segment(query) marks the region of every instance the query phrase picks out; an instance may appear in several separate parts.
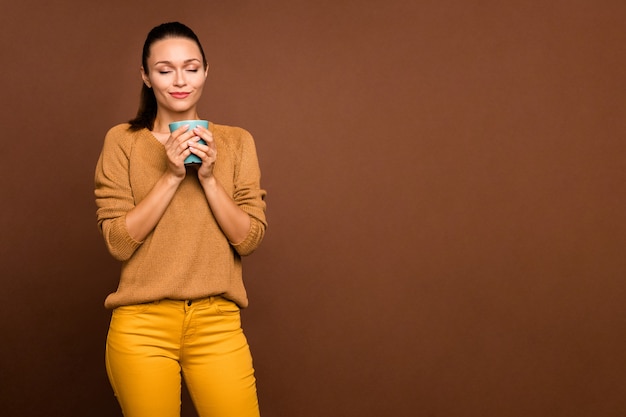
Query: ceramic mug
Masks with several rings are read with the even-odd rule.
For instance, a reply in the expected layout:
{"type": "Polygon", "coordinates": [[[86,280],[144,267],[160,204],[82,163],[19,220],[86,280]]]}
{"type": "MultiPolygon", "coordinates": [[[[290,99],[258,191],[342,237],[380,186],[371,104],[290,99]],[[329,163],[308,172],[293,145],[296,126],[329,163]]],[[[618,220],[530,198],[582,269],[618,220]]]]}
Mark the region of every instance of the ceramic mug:
{"type": "MultiPolygon", "coordinates": [[[[208,130],[209,122],[206,120],[184,120],[171,123],[169,125],[170,132],[173,132],[184,125],[189,125],[188,130],[191,130],[198,126],[202,126],[208,130]]],[[[185,165],[196,164],[201,164],[202,160],[197,156],[191,153],[184,161],[185,165]]],[[[202,144],[206,145],[206,143],[202,138],[197,141],[202,144]]]]}

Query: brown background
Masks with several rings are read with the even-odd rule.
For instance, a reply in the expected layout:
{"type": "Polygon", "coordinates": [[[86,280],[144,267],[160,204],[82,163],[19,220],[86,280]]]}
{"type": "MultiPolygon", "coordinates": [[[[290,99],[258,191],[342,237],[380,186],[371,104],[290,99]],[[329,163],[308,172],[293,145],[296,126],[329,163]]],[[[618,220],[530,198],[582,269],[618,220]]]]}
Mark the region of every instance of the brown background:
{"type": "MultiPolygon", "coordinates": [[[[110,1],[3,2],[0,15],[1,101],[0,185],[2,246],[0,256],[0,414],[4,416],[120,416],[105,374],[102,355],[109,315],[102,305],[105,295],[116,287],[119,266],[106,252],[95,225],[92,174],[105,131],[135,114],[140,83],[138,70],[142,43],[149,28],[164,21],[181,20],[195,29],[203,42],[212,66],[200,113],[214,122],[246,127],[256,138],[268,199],[270,228],[263,246],[244,263],[251,304],[243,319],[255,359],[264,417],[371,416],[626,416],[625,152],[626,122],[626,4],[621,0],[537,1],[386,0],[382,1],[110,1]]],[[[185,396],[183,415],[195,415],[185,396]]]]}

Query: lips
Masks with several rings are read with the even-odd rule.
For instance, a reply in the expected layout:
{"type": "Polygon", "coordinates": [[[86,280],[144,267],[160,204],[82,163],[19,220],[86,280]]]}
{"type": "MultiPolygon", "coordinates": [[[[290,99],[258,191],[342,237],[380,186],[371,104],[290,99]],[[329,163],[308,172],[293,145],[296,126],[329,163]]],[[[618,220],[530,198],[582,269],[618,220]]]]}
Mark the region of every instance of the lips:
{"type": "Polygon", "coordinates": [[[183,99],[187,98],[190,94],[191,93],[183,92],[173,92],[169,94],[176,99],[183,99]]]}

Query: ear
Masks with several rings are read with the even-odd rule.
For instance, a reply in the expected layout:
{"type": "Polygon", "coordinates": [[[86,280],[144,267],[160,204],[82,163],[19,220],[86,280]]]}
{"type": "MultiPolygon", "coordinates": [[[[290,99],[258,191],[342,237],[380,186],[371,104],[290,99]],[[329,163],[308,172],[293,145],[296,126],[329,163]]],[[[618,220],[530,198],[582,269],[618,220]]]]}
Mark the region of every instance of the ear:
{"type": "Polygon", "coordinates": [[[205,73],[204,72],[205,80],[207,78],[209,69],[209,65],[207,62],[206,66],[205,73]]]}
{"type": "Polygon", "coordinates": [[[148,75],[145,72],[143,66],[141,66],[140,71],[142,79],[144,83],[148,88],[152,88],[148,75]]]}

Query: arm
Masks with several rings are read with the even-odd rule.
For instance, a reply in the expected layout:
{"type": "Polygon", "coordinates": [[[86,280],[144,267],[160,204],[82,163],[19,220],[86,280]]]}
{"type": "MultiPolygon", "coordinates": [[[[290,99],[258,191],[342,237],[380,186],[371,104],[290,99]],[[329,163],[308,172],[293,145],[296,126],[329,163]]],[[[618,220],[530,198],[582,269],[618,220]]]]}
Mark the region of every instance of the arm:
{"type": "Polygon", "coordinates": [[[137,204],[130,184],[129,171],[129,163],[133,145],[133,134],[128,132],[125,126],[120,126],[109,131],[96,167],[95,180],[95,189],[98,223],[110,252],[117,260],[128,260],[147,236],[154,228],[167,208],[185,174],[184,159],[190,152],[185,143],[193,133],[182,134],[186,128],[175,132],[169,137],[165,145],[168,158],[168,168],[147,195],[137,204]]]}
{"type": "Polygon", "coordinates": [[[187,132],[188,126],[182,126],[170,135],[164,144],[168,159],[168,168],[143,200],[126,214],[126,227],[129,234],[134,240],[143,241],[156,226],[168,207],[179,185],[185,177],[186,171],[184,160],[191,152],[188,148],[187,143],[194,135],[193,131],[187,132]]]}
{"type": "Polygon", "coordinates": [[[94,180],[95,184],[94,192],[97,209],[97,222],[108,250],[115,259],[122,261],[127,260],[141,244],[130,236],[126,230],[125,219],[126,213],[134,207],[135,203],[134,197],[131,189],[129,175],[129,162],[132,151],[133,137],[126,130],[124,126],[117,126],[107,133],[96,167],[94,180]]]}
{"type": "Polygon", "coordinates": [[[195,133],[204,139],[208,145],[190,143],[191,152],[200,157],[203,161],[198,171],[198,177],[212,212],[225,235],[235,250],[241,255],[246,255],[253,252],[258,246],[262,240],[267,224],[265,217],[265,191],[260,188],[260,172],[254,142],[250,134],[241,128],[230,131],[239,133],[230,138],[235,149],[233,153],[235,173],[233,195],[229,194],[213,173],[214,165],[218,157],[216,146],[210,131],[203,128],[198,128],[195,133]]]}
{"type": "Polygon", "coordinates": [[[249,215],[241,209],[227,193],[214,176],[211,176],[200,180],[210,207],[221,229],[231,243],[236,244],[243,242],[249,232],[251,223],[249,215]]]}
{"type": "Polygon", "coordinates": [[[126,214],[125,221],[127,232],[136,241],[143,241],[156,226],[169,205],[182,179],[166,171],[157,182],[154,187],[144,199],[126,214]]]}

